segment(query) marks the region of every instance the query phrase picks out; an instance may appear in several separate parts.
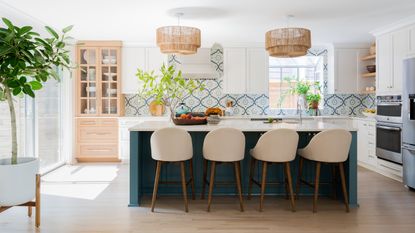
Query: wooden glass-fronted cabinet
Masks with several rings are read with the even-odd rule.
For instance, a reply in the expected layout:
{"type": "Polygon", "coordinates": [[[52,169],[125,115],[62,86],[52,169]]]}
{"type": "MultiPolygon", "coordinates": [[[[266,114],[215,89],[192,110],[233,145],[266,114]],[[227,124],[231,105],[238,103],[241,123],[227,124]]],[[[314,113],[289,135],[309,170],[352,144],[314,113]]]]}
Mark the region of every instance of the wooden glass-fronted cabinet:
{"type": "Polygon", "coordinates": [[[119,116],[123,114],[123,99],[121,95],[121,78],[120,74],[121,68],[121,42],[86,42],[79,42],[77,57],[79,68],[78,67],[77,84],[77,116],[119,116]]]}
{"type": "Polygon", "coordinates": [[[124,107],[123,96],[121,93],[121,49],[122,43],[118,41],[80,41],[77,46],[77,62],[78,66],[76,80],[76,92],[75,96],[76,106],[76,139],[76,159],[81,162],[94,162],[119,161],[118,150],[118,117],[124,114],[124,107]]]}

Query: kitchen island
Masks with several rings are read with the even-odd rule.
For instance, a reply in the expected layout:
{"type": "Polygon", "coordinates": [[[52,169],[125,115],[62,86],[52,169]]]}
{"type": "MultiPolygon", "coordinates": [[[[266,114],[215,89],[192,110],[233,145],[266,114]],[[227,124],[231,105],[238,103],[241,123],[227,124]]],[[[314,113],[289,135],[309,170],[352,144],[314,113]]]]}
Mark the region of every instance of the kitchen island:
{"type": "MultiPolygon", "coordinates": [[[[254,147],[259,138],[263,133],[273,129],[286,128],[296,130],[300,135],[298,148],[305,147],[314,135],[321,131],[329,129],[344,129],[352,133],[352,141],[348,159],[345,164],[347,186],[350,206],[355,208],[358,204],[357,197],[357,129],[353,127],[352,123],[343,122],[335,123],[331,123],[325,122],[320,119],[303,119],[302,121],[290,119],[284,120],[279,123],[265,123],[261,121],[254,121],[247,119],[230,119],[223,120],[217,125],[205,125],[177,126],[169,121],[146,121],[138,124],[130,128],[130,195],[129,206],[140,206],[142,195],[151,195],[153,190],[155,166],[155,161],[151,159],[150,138],[153,131],[166,127],[178,127],[187,130],[191,135],[193,143],[193,150],[194,176],[197,196],[200,196],[202,181],[203,159],[202,151],[203,141],[208,132],[221,127],[230,127],[239,129],[245,134],[246,142],[245,158],[241,163],[241,170],[243,193],[247,193],[249,174],[249,163],[250,159],[249,150],[254,147]]],[[[171,165],[163,167],[160,180],[180,180],[179,166],[171,165]]],[[[269,168],[267,180],[272,181],[283,181],[284,179],[282,166],[276,165],[269,168]]],[[[221,181],[233,181],[234,177],[233,170],[223,166],[218,166],[217,173],[217,180],[221,181]]],[[[181,195],[181,186],[160,185],[158,195],[181,195]]],[[[334,189],[328,185],[322,185],[320,189],[320,194],[324,196],[332,195],[335,191],[339,200],[342,199],[340,188],[340,184],[334,189]]],[[[330,183],[332,180],[331,166],[323,166],[320,181],[322,183],[330,183]]],[[[285,195],[285,189],[284,185],[274,186],[269,185],[266,190],[266,194],[273,195],[285,195]]],[[[313,180],[314,174],[314,163],[309,162],[304,164],[303,175],[309,180],[313,180]]],[[[235,186],[224,187],[219,186],[215,188],[215,194],[224,195],[235,195],[235,186]]],[[[298,168],[298,158],[290,164],[294,183],[295,184],[298,168]]],[[[312,195],[314,190],[302,185],[300,192],[301,195],[312,195]]],[[[253,193],[254,195],[259,193],[260,189],[254,186],[253,193]]],[[[261,167],[258,163],[258,167],[255,177],[258,178],[261,167]]]]}

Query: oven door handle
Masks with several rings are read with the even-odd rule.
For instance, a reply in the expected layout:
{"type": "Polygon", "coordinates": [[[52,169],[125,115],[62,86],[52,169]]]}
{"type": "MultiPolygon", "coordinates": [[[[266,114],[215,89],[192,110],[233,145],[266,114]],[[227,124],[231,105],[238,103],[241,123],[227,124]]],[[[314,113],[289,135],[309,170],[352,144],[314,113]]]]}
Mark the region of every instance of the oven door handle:
{"type": "Polygon", "coordinates": [[[401,128],[392,127],[384,126],[377,125],[377,128],[388,130],[395,131],[401,131],[401,128]]]}
{"type": "Polygon", "coordinates": [[[379,103],[376,105],[381,106],[402,106],[402,103],[379,103]]]}

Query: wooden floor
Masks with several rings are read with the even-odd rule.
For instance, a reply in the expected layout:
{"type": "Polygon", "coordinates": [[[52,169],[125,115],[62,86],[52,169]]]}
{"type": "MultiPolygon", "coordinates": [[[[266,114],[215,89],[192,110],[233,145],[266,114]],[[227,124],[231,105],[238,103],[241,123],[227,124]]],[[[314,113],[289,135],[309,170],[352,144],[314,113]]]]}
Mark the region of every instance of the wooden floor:
{"type": "Polygon", "coordinates": [[[238,199],[231,197],[214,197],[210,214],[206,212],[206,200],[190,201],[189,207],[190,213],[184,213],[182,198],[162,197],[157,200],[155,213],[150,212],[150,198],[145,199],[144,207],[136,208],[128,208],[128,165],[84,165],[76,167],[67,166],[44,177],[42,195],[42,221],[40,229],[35,229],[34,220],[27,217],[25,208],[17,207],[0,214],[0,233],[25,232],[152,232],[160,233],[167,232],[183,233],[188,232],[241,233],[246,232],[253,232],[257,233],[266,232],[305,232],[309,233],[318,232],[360,232],[364,233],[377,232],[399,233],[404,232],[415,233],[415,192],[410,192],[400,183],[362,168],[359,169],[359,197],[360,207],[346,213],[341,202],[323,198],[319,202],[319,211],[315,214],[311,213],[312,200],[308,198],[303,198],[297,201],[297,212],[291,213],[289,202],[283,198],[265,197],[264,213],[258,212],[259,201],[257,197],[249,201],[245,200],[245,212],[239,212],[238,199]]]}

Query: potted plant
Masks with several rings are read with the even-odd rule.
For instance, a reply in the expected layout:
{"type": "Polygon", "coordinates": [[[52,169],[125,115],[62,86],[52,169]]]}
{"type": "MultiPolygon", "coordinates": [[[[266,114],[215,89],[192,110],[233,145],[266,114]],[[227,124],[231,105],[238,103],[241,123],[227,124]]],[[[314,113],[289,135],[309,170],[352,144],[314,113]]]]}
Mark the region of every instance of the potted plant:
{"type": "Polygon", "coordinates": [[[194,90],[198,89],[203,90],[202,85],[194,80],[190,79],[183,79],[181,71],[176,71],[173,65],[167,67],[164,63],[160,69],[161,75],[154,74],[155,71],[145,72],[139,68],[136,75],[143,85],[140,91],[139,90],[139,95],[145,98],[152,97],[157,104],[161,104],[166,106],[169,109],[172,119],[175,115],[174,111],[176,108],[182,101],[185,97],[193,93],[194,90]]]}
{"type": "Polygon", "coordinates": [[[318,109],[320,98],[321,100],[321,96],[320,93],[309,93],[306,98],[310,109],[318,109]]]}
{"type": "Polygon", "coordinates": [[[70,68],[69,52],[66,48],[67,33],[71,30],[72,26],[67,27],[62,30],[62,36],[51,28],[46,26],[46,31],[52,36],[49,38],[42,38],[39,33],[33,31],[31,26],[18,27],[14,25],[8,19],[2,18],[5,27],[0,26],[0,101],[7,101],[9,107],[11,120],[11,140],[12,145],[11,158],[4,159],[0,159],[0,207],[7,207],[24,204],[34,199],[35,195],[36,181],[36,177],[39,167],[39,162],[37,158],[27,157],[17,157],[18,153],[17,138],[16,116],[13,96],[22,96],[27,95],[34,98],[36,91],[42,88],[42,84],[52,78],[60,80],[56,70],[59,67],[70,68]]]}

